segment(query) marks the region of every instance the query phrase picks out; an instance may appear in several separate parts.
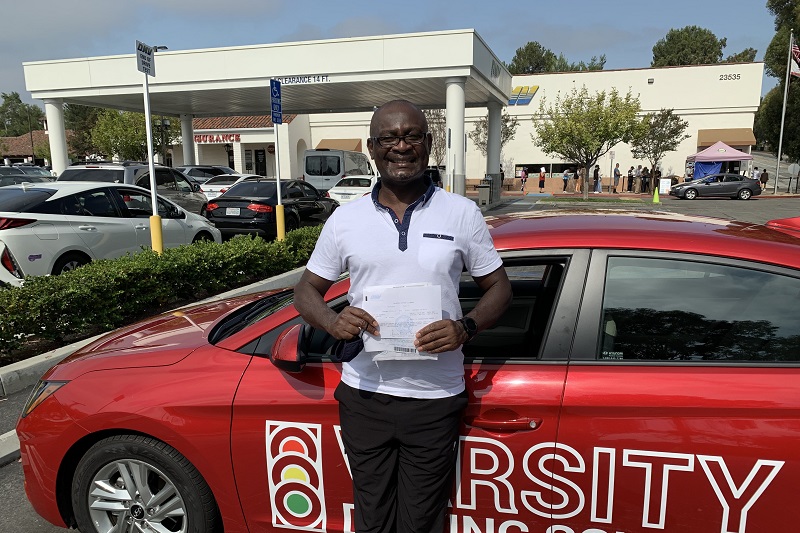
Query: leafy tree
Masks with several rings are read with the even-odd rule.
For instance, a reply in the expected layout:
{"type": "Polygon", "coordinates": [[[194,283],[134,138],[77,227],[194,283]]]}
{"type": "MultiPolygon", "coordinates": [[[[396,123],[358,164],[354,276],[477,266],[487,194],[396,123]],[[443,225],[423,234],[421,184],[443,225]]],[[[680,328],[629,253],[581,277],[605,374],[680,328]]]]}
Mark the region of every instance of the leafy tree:
{"type": "MultiPolygon", "coordinates": [[[[147,151],[145,118],[144,114],[108,109],[104,109],[99,112],[96,124],[91,133],[92,142],[101,154],[108,156],[116,156],[124,160],[147,160],[147,151]]],[[[154,153],[158,153],[162,150],[161,139],[161,131],[155,125],[160,123],[158,118],[153,117],[153,141],[154,153]]],[[[165,144],[173,144],[176,139],[180,138],[181,132],[180,126],[174,127],[177,121],[172,121],[170,128],[164,137],[165,144]]]]}
{"type": "Polygon", "coordinates": [[[44,118],[44,113],[42,109],[35,105],[22,103],[19,93],[15,92],[9,93],[0,93],[0,97],[4,101],[0,105],[0,128],[2,126],[4,135],[10,137],[16,137],[33,131],[42,129],[42,122],[44,118]]]}
{"type": "Polygon", "coordinates": [[[631,140],[632,155],[638,159],[647,159],[650,164],[650,168],[654,170],[658,168],[659,163],[667,152],[675,151],[682,141],[690,137],[684,133],[688,126],[688,122],[675,115],[672,109],[662,109],[658,112],[650,113],[642,117],[642,127],[637,136],[631,140]]]}
{"type": "Polygon", "coordinates": [[[432,135],[432,144],[430,156],[430,164],[443,167],[446,155],[446,119],[444,110],[440,109],[423,110],[426,117],[429,131],[432,135]]]}
{"type": "MultiPolygon", "coordinates": [[[[723,62],[723,51],[727,42],[727,38],[718,39],[714,33],[707,29],[692,25],[679,29],[670,29],[666,36],[658,41],[653,48],[653,59],[651,63],[651,67],[710,64],[715,64],[723,62]]],[[[727,57],[725,62],[753,61],[757,50],[749,48],[727,57]]]]}
{"type": "MultiPolygon", "coordinates": [[[[791,28],[800,29],[800,0],[767,0],[766,6],[775,17],[775,33],[765,53],[764,60],[767,74],[779,80],[779,85],[765,95],[755,117],[754,131],[759,143],[768,145],[773,154],[777,154],[780,135],[781,114],[783,107],[783,97],[785,90],[785,81],[791,28]]],[[[800,159],[800,108],[800,90],[797,86],[800,81],[791,77],[786,108],[782,152],[793,161],[800,159]]],[[[795,37],[796,42],[798,37],[796,32],[795,37]]]]}
{"type": "Polygon", "coordinates": [[[100,108],[93,107],[76,104],[66,104],[64,107],[65,125],[67,130],[72,131],[67,140],[69,152],[81,158],[97,153],[99,151],[92,141],[92,130],[96,124],[99,116],[101,112],[100,108]]]}
{"type": "Polygon", "coordinates": [[[558,55],[534,40],[517,50],[510,64],[506,65],[512,75],[531,74],[542,72],[562,72],[571,71],[602,70],[606,62],[606,55],[593,56],[588,63],[582,61],[575,63],[569,62],[563,53],[558,55]]]}
{"type": "Polygon", "coordinates": [[[724,61],[724,63],[754,62],[757,54],[757,50],[753,48],[747,48],[737,54],[733,54],[727,57],[724,61]]]}
{"type": "Polygon", "coordinates": [[[553,71],[553,67],[558,58],[552,51],[544,47],[539,43],[535,41],[530,41],[525,46],[518,48],[511,62],[507,66],[510,73],[514,75],[553,71]]]}
{"type": "Polygon", "coordinates": [[[591,95],[585,86],[580,89],[574,88],[565,95],[558,94],[553,104],[549,106],[545,96],[540,101],[539,118],[533,118],[536,135],[532,135],[533,143],[543,149],[548,155],[556,156],[585,168],[584,183],[582,188],[584,199],[588,199],[590,169],[599,158],[620,142],[629,142],[640,135],[641,123],[636,117],[641,108],[639,100],[629,92],[623,98],[615,88],[608,93],[602,91],[591,95]]]}
{"type": "MultiPolygon", "coordinates": [[[[488,143],[488,114],[482,117],[476,122],[473,130],[468,135],[484,157],[487,155],[488,143]]],[[[501,150],[510,140],[514,138],[518,124],[518,119],[509,115],[503,110],[501,117],[501,130],[500,134],[501,150]]]]}
{"type": "Polygon", "coordinates": [[[49,143],[45,141],[41,141],[34,145],[34,154],[36,158],[43,159],[47,159],[48,161],[52,161],[50,147],[49,143]]]}
{"type": "Polygon", "coordinates": [[[99,114],[96,124],[91,133],[92,143],[99,148],[101,153],[111,157],[115,155],[124,160],[145,160],[147,156],[146,131],[144,115],[139,113],[126,112],[110,109],[103,109],[99,114]]]}

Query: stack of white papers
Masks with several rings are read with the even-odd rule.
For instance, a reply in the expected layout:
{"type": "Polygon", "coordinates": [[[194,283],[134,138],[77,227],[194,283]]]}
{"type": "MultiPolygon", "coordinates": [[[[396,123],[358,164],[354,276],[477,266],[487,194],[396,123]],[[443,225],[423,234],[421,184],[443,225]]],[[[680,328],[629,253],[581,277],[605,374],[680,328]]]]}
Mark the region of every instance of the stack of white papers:
{"type": "Polygon", "coordinates": [[[365,351],[373,353],[373,360],[393,360],[438,359],[437,355],[418,351],[414,345],[416,333],[425,326],[442,319],[441,286],[427,283],[372,286],[365,288],[362,307],[378,321],[379,337],[364,332],[364,341],[365,351]]]}

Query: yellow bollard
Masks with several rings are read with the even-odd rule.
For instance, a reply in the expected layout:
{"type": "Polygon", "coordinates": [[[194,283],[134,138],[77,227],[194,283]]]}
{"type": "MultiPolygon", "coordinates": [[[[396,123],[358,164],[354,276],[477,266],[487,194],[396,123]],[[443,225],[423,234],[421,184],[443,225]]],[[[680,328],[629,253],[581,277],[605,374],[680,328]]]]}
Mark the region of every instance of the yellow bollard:
{"type": "Polygon", "coordinates": [[[162,228],[161,217],[158,215],[152,215],[150,218],[151,244],[153,251],[160,255],[163,253],[163,243],[162,228]]]}
{"type": "Polygon", "coordinates": [[[660,203],[660,202],[658,190],[657,186],[654,190],[653,203],[657,204],[660,203]]]}
{"type": "Polygon", "coordinates": [[[277,205],[275,210],[276,214],[277,236],[277,240],[280,241],[284,240],[285,236],[285,229],[284,206],[281,204],[277,205]]]}

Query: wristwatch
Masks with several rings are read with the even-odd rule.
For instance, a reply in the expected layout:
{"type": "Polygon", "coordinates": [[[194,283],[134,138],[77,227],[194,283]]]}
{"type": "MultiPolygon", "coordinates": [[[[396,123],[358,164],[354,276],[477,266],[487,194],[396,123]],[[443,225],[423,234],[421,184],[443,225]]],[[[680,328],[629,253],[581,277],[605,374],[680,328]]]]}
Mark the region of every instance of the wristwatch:
{"type": "Polygon", "coordinates": [[[466,332],[468,336],[467,343],[478,333],[478,327],[476,321],[472,318],[468,316],[465,316],[457,320],[463,327],[466,332]]]}

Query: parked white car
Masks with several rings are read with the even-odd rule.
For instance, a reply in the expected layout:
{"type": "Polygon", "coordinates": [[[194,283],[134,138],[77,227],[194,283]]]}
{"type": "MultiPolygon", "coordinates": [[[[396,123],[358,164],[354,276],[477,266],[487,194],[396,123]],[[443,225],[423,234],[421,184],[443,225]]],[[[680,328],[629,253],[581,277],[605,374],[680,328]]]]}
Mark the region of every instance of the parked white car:
{"type": "MultiPolygon", "coordinates": [[[[25,276],[34,275],[60,274],[78,267],[95,259],[112,258],[151,247],[150,219],[152,208],[150,191],[134,185],[96,182],[53,182],[37,184],[10,185],[0,188],[0,281],[17,286],[21,285],[25,276]]],[[[203,217],[186,211],[168,200],[158,196],[158,212],[162,219],[162,232],[164,249],[203,240],[221,241],[220,232],[203,217]]]]}
{"type": "Polygon", "coordinates": [[[221,174],[211,178],[201,185],[201,190],[206,196],[209,201],[221,195],[224,191],[228,189],[234,184],[248,177],[256,177],[254,178],[263,177],[255,174],[221,174]]]}
{"type": "Polygon", "coordinates": [[[351,201],[359,198],[371,192],[378,179],[377,176],[350,176],[342,179],[333,187],[327,191],[326,195],[343,205],[351,201]]]}

